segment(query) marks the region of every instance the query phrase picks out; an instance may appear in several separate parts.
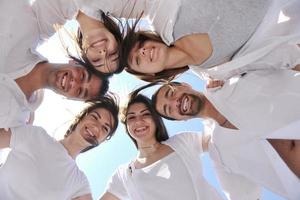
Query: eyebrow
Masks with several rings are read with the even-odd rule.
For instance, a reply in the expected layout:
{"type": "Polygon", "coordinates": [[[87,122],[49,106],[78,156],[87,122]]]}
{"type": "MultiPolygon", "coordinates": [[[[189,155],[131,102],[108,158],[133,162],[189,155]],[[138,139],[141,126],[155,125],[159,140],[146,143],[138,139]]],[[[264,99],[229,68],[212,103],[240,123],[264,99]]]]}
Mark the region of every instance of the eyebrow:
{"type": "MultiPolygon", "coordinates": [[[[147,108],[143,110],[138,113],[142,113],[149,110],[149,108],[148,110],[147,108]]],[[[128,112],[127,115],[134,114],[136,113],[133,112],[128,112]]]]}

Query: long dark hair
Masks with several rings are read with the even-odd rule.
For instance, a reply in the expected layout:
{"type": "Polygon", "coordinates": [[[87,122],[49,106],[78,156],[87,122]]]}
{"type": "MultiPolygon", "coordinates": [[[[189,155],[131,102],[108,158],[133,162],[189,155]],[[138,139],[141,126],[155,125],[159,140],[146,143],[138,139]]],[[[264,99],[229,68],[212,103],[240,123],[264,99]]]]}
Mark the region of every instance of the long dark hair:
{"type": "MultiPolygon", "coordinates": [[[[94,110],[99,108],[103,108],[110,112],[112,116],[114,121],[113,126],[110,132],[105,139],[109,141],[114,134],[118,126],[118,118],[119,110],[118,101],[116,96],[112,94],[108,95],[107,95],[100,98],[96,101],[88,101],[88,106],[77,115],[67,131],[66,132],[64,136],[65,138],[69,136],[75,130],[77,126],[83,119],[83,118],[94,110]]],[[[97,146],[98,146],[98,144],[96,145],[92,145],[82,150],[81,153],[85,152],[97,146]]]]}
{"type": "Polygon", "coordinates": [[[125,69],[127,72],[132,74],[138,77],[138,78],[147,82],[163,81],[170,81],[174,79],[180,74],[188,70],[189,68],[188,66],[184,66],[180,68],[173,69],[169,69],[153,74],[146,74],[138,72],[135,71],[131,69],[129,64],[128,61],[129,55],[132,50],[136,44],[140,44],[138,45],[141,46],[147,41],[154,41],[158,42],[163,43],[162,39],[156,34],[154,32],[146,31],[136,31],[138,22],[139,22],[139,18],[132,26],[128,26],[128,30],[126,35],[124,39],[123,40],[121,47],[122,49],[119,56],[120,58],[120,67],[125,69]]]}
{"type": "MultiPolygon", "coordinates": [[[[121,46],[125,31],[124,27],[121,22],[118,18],[114,17],[108,13],[105,13],[101,10],[99,10],[99,14],[104,26],[106,27],[109,32],[111,32],[115,39],[117,43],[117,54],[120,55],[121,46]]],[[[94,74],[102,76],[106,76],[108,77],[114,74],[117,74],[123,71],[124,67],[120,67],[123,65],[118,64],[118,67],[116,71],[111,73],[104,73],[97,70],[95,68],[88,59],[86,53],[86,49],[83,48],[83,35],[79,27],[78,29],[76,38],[76,42],[80,50],[80,59],[88,65],[84,65],[86,68],[94,74]]]]}
{"type": "Polygon", "coordinates": [[[169,137],[165,126],[162,119],[154,109],[152,105],[152,104],[151,100],[147,97],[143,95],[142,95],[134,92],[130,94],[128,103],[126,107],[123,111],[123,115],[122,122],[123,122],[125,126],[126,132],[129,136],[137,148],[138,148],[137,142],[129,133],[129,131],[127,127],[127,116],[128,110],[132,104],[141,103],[145,105],[150,112],[153,120],[156,125],[155,137],[158,142],[161,142],[167,140],[169,137]]]}

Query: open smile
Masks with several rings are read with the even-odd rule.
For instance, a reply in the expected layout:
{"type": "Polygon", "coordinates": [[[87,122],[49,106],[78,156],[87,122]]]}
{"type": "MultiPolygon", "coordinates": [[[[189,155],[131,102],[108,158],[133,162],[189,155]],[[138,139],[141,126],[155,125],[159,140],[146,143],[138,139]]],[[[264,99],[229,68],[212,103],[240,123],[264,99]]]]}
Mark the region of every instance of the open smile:
{"type": "Polygon", "coordinates": [[[96,133],[91,129],[86,126],[84,129],[84,136],[83,138],[89,143],[93,145],[97,145],[99,143],[96,136],[96,133]]]}
{"type": "Polygon", "coordinates": [[[148,126],[141,126],[139,127],[134,129],[134,131],[135,135],[140,136],[146,134],[146,133],[149,128],[148,126]]]}
{"type": "Polygon", "coordinates": [[[59,85],[61,89],[65,92],[67,92],[70,88],[71,73],[70,72],[66,72],[60,77],[59,81],[59,85]]]}
{"type": "Polygon", "coordinates": [[[180,113],[185,114],[191,109],[192,104],[188,96],[189,95],[183,94],[179,101],[179,107],[180,113]]]}

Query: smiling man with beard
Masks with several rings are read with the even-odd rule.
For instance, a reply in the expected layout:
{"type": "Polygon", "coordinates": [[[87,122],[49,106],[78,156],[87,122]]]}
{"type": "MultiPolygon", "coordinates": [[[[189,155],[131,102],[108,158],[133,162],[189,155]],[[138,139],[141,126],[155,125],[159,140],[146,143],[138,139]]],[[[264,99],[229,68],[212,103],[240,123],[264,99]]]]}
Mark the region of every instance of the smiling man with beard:
{"type": "Polygon", "coordinates": [[[97,99],[104,95],[107,91],[109,82],[106,78],[102,79],[89,73],[85,68],[78,64],[56,64],[45,62],[43,62],[36,65],[34,69],[24,76],[15,79],[8,74],[0,74],[0,89],[2,97],[0,103],[0,128],[7,128],[14,127],[26,124],[30,114],[34,112],[40,104],[43,96],[41,92],[42,89],[49,89],[70,99],[81,100],[86,100],[97,99]]]}
{"type": "MultiPolygon", "coordinates": [[[[300,111],[298,107],[300,99],[300,90],[298,86],[300,81],[298,72],[291,70],[255,71],[228,80],[221,89],[202,93],[192,89],[189,84],[174,82],[163,85],[153,96],[152,100],[158,113],[165,118],[173,120],[185,120],[195,118],[204,119],[205,125],[204,132],[207,136],[203,144],[214,162],[218,177],[223,188],[226,192],[241,195],[246,194],[249,189],[241,187],[242,183],[245,178],[260,187],[264,187],[288,199],[299,199],[300,175],[300,138],[298,132],[300,125],[300,111]],[[237,175],[241,176],[241,180],[232,182],[231,177],[237,175]]],[[[230,199],[245,199],[237,196],[230,199]]]]}
{"type": "Polygon", "coordinates": [[[105,140],[109,140],[113,135],[118,125],[118,106],[114,100],[110,97],[102,97],[99,101],[93,102],[78,115],[67,131],[64,139],[57,141],[50,137],[42,127],[26,126],[15,128],[8,130],[0,129],[0,149],[8,147],[12,149],[11,150],[6,161],[0,169],[0,199],[13,200],[18,199],[29,200],[33,199],[56,200],[70,200],[91,200],[92,198],[88,181],[84,173],[78,167],[75,160],[79,154],[97,146],[105,140]]]}
{"type": "Polygon", "coordinates": [[[67,20],[71,20],[78,14],[79,9],[75,0],[52,0],[54,1],[40,0],[33,1],[27,0],[3,0],[0,5],[3,11],[0,15],[1,26],[0,35],[1,48],[0,55],[0,91],[1,95],[0,106],[0,128],[7,128],[19,126],[28,123],[32,123],[33,119],[32,115],[37,108],[41,104],[43,97],[43,89],[50,89],[57,93],[72,99],[83,100],[88,100],[98,98],[106,93],[108,88],[108,81],[106,76],[101,76],[97,77],[88,72],[85,68],[89,69],[93,67],[77,59],[78,64],[74,63],[64,64],[51,63],[45,58],[38,53],[36,49],[55,34],[56,30],[53,25],[61,25],[65,24],[67,20]]]}

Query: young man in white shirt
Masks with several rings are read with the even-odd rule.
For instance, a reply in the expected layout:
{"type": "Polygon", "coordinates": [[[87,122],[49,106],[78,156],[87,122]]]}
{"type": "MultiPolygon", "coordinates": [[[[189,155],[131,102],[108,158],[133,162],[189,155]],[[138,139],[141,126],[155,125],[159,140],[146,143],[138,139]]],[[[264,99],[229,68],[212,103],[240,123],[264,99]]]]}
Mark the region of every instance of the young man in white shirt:
{"type": "MultiPolygon", "coordinates": [[[[240,79],[235,82],[231,79],[226,82],[222,88],[214,92],[203,93],[193,90],[191,86],[185,83],[180,83],[174,82],[163,86],[153,95],[153,103],[160,115],[168,119],[179,120],[185,120],[193,118],[212,119],[214,123],[212,143],[218,140],[213,137],[221,137],[229,139],[227,140],[221,139],[223,144],[218,146],[218,156],[223,159],[222,164],[234,173],[241,174],[261,186],[269,189],[278,194],[291,199],[298,199],[300,194],[294,189],[300,186],[300,168],[299,164],[300,152],[300,137],[294,133],[295,129],[291,134],[289,126],[294,126],[295,121],[299,123],[300,115],[300,111],[297,107],[300,98],[298,86],[300,79],[296,76],[297,72],[290,70],[278,70],[273,72],[267,71],[261,71],[251,72],[238,78],[240,79]],[[242,158],[246,156],[245,154],[237,156],[233,154],[241,153],[252,149],[252,153],[245,158],[252,161],[248,164],[254,164],[252,176],[248,174],[251,170],[244,168],[236,170],[234,162],[226,162],[226,158],[242,158]],[[234,145],[228,145],[232,149],[236,148],[236,151],[226,154],[229,150],[221,149],[228,143],[234,143],[231,141],[235,141],[234,145]],[[259,150],[263,149],[265,150],[257,152],[260,156],[264,155],[264,159],[253,158],[252,154],[259,150]],[[224,132],[235,132],[236,137],[230,133],[224,134],[224,132]],[[264,172],[263,175],[253,175],[259,172],[264,172]],[[262,160],[260,167],[256,168],[262,160]],[[247,146],[243,141],[248,141],[247,146]],[[280,133],[275,133],[281,129],[280,133]],[[277,170],[277,174],[272,172],[277,170]],[[268,167],[271,165],[273,170],[268,167]],[[271,178],[272,182],[267,180],[271,178]],[[279,188],[278,185],[284,185],[279,188]]],[[[223,185],[225,189],[229,186],[229,190],[235,190],[238,188],[230,188],[230,181],[222,180],[219,176],[220,181],[227,184],[223,185]]]]}
{"type": "Polygon", "coordinates": [[[29,118],[29,113],[33,113],[35,109],[39,106],[42,100],[42,89],[50,89],[57,93],[72,99],[85,100],[94,99],[105,94],[108,88],[108,82],[107,77],[103,76],[98,77],[90,73],[83,67],[84,63],[79,60],[79,64],[74,62],[69,64],[64,64],[50,63],[36,51],[36,48],[53,35],[56,31],[54,27],[55,24],[63,25],[67,20],[71,19],[77,15],[79,10],[74,0],[52,0],[54,1],[38,0],[32,2],[28,0],[3,0],[0,4],[3,11],[0,15],[1,26],[0,35],[0,41],[2,45],[0,52],[0,91],[2,94],[2,98],[0,102],[0,128],[8,128],[25,124],[29,118]]]}
{"type": "Polygon", "coordinates": [[[26,199],[65,200],[69,199],[78,200],[91,200],[92,198],[87,177],[78,167],[75,160],[79,154],[97,146],[105,140],[110,139],[114,133],[118,125],[118,107],[116,103],[112,98],[103,97],[98,101],[93,102],[80,113],[66,132],[64,139],[57,141],[48,135],[45,130],[40,127],[30,126],[23,126],[6,130],[0,128],[0,148],[4,148],[9,147],[11,150],[6,161],[0,168],[0,199],[12,200],[19,199],[28,200],[26,199]]]}

